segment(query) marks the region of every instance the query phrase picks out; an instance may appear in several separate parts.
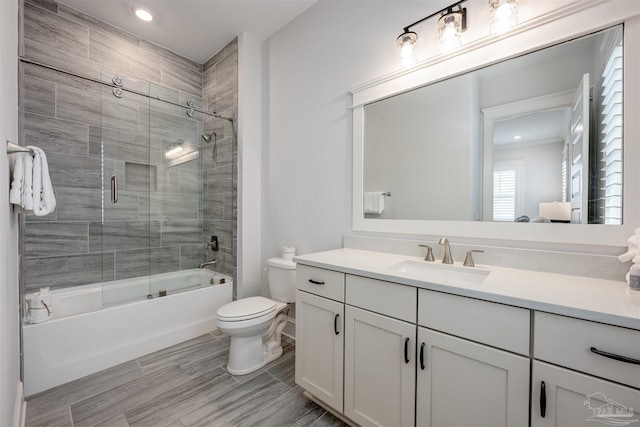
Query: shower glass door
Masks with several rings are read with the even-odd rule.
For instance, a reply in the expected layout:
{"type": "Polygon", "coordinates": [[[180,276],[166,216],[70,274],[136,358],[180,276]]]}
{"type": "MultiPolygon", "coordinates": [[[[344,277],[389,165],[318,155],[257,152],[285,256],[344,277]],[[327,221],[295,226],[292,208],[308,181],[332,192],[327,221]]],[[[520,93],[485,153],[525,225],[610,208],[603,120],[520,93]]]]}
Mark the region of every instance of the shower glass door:
{"type": "Polygon", "coordinates": [[[102,86],[102,104],[101,127],[93,130],[95,142],[93,149],[100,156],[103,188],[100,223],[90,224],[94,229],[95,241],[100,243],[103,259],[103,274],[102,297],[104,306],[145,298],[149,295],[149,275],[153,274],[151,261],[156,254],[154,250],[161,245],[160,223],[151,219],[150,191],[155,183],[160,154],[150,146],[150,107],[148,83],[103,71],[102,80],[122,87],[102,86]]]}

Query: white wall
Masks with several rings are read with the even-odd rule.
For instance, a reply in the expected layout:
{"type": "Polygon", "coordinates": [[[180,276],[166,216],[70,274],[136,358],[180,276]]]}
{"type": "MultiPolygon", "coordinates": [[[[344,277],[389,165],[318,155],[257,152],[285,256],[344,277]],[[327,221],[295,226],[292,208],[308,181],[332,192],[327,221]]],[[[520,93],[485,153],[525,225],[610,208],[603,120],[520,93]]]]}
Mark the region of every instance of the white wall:
{"type": "Polygon", "coordinates": [[[17,141],[17,111],[18,99],[17,88],[18,0],[0,0],[0,181],[0,385],[0,426],[9,426],[13,424],[16,395],[20,369],[19,354],[20,350],[19,337],[18,292],[18,238],[16,218],[8,202],[9,178],[8,160],[5,149],[5,139],[17,141]]]}
{"type": "Polygon", "coordinates": [[[446,7],[447,1],[421,2],[377,1],[325,1],[321,0],[267,40],[264,47],[268,62],[265,72],[265,92],[268,97],[264,114],[268,119],[263,167],[264,184],[263,258],[279,255],[282,246],[296,246],[299,254],[341,247],[343,234],[351,230],[351,98],[349,90],[359,84],[396,69],[401,65],[396,50],[396,38],[404,26],[424,16],[437,7],[446,7]]]}

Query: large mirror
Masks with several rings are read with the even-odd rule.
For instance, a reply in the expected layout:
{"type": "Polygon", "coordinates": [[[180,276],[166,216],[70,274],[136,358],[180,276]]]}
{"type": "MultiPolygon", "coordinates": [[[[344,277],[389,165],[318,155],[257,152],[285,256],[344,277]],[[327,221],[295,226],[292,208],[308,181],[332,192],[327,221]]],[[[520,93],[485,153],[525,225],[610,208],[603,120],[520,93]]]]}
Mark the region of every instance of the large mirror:
{"type": "Polygon", "coordinates": [[[581,224],[622,224],[623,210],[623,26],[619,25],[577,39],[530,53],[364,105],[362,169],[362,216],[367,219],[568,223],[581,224]]]}

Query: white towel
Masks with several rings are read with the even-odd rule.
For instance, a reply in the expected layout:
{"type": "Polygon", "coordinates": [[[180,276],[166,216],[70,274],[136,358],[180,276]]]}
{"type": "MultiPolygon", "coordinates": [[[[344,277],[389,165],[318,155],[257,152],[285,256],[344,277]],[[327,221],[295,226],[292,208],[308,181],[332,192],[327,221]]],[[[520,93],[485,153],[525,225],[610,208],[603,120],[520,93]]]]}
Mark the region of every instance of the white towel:
{"type": "Polygon", "coordinates": [[[11,187],[10,194],[10,203],[20,206],[27,213],[32,213],[37,216],[44,216],[54,211],[56,204],[55,197],[49,174],[48,166],[46,156],[40,148],[29,146],[33,153],[33,158],[31,153],[16,153],[15,161],[13,166],[11,187]]]}
{"type": "Polygon", "coordinates": [[[13,161],[11,170],[12,178],[10,193],[9,197],[10,203],[22,206],[22,199],[24,175],[24,167],[25,157],[28,156],[30,157],[30,153],[19,152],[15,154],[13,161]]]}
{"type": "Polygon", "coordinates": [[[384,210],[384,199],[383,192],[364,192],[364,213],[375,214],[381,214],[384,210]]]}
{"type": "Polygon", "coordinates": [[[49,174],[48,164],[44,151],[37,147],[30,146],[34,153],[33,164],[33,213],[37,216],[44,216],[54,211],[56,204],[55,197],[49,174]]]}

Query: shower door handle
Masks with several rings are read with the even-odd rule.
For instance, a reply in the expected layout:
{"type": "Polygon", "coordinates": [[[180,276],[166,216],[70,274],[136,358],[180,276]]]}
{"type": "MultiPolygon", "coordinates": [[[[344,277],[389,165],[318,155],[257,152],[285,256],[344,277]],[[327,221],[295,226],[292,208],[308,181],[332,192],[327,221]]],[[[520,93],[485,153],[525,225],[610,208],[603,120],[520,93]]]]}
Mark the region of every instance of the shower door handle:
{"type": "Polygon", "coordinates": [[[118,202],[118,189],[117,176],[113,175],[111,178],[111,202],[114,204],[118,202]]]}

